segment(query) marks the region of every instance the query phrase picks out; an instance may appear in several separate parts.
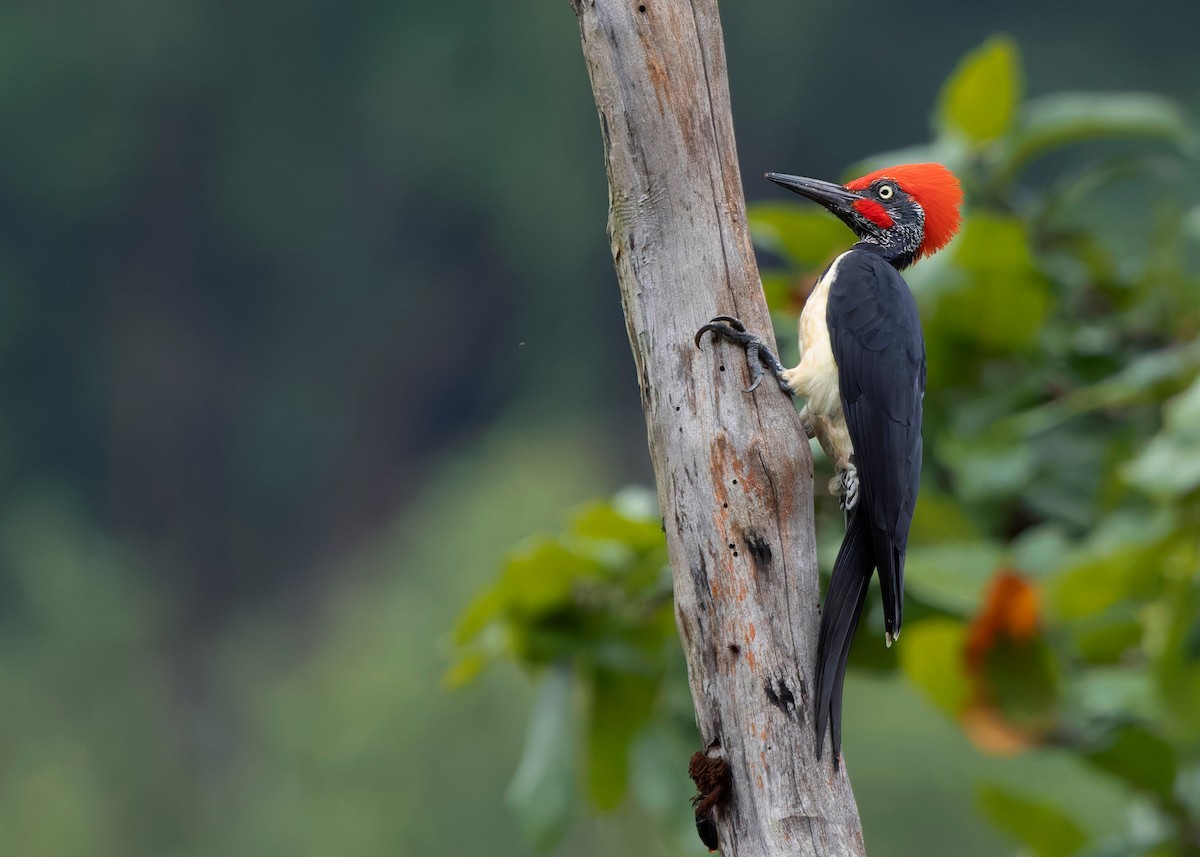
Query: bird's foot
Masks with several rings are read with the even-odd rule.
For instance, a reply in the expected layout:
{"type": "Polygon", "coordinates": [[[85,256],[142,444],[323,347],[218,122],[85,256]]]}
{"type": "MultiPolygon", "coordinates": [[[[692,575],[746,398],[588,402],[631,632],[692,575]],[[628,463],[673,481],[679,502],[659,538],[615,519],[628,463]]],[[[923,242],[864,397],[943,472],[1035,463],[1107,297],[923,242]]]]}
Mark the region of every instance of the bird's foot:
{"type": "Polygon", "coordinates": [[[752,382],[745,392],[752,392],[759,386],[765,371],[771,372],[781,389],[791,397],[794,393],[783,377],[784,368],[778,359],[762,341],[755,335],[746,331],[744,324],[739,319],[728,316],[717,316],[698,330],[695,336],[695,344],[699,349],[704,332],[711,332],[717,338],[723,338],[742,346],[745,350],[747,362],[752,382]]]}
{"type": "Polygon", "coordinates": [[[839,505],[846,514],[855,508],[859,499],[859,480],[856,467],[853,463],[839,473],[839,505]]]}

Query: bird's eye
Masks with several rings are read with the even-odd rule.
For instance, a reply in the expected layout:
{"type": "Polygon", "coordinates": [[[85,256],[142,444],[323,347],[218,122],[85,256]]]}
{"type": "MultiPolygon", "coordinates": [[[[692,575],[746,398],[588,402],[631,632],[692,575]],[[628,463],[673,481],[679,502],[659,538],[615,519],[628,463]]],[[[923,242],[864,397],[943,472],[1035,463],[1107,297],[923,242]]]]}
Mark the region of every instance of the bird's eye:
{"type": "Polygon", "coordinates": [[[884,200],[891,199],[894,195],[894,190],[892,186],[887,184],[879,186],[877,193],[880,198],[884,200]]]}

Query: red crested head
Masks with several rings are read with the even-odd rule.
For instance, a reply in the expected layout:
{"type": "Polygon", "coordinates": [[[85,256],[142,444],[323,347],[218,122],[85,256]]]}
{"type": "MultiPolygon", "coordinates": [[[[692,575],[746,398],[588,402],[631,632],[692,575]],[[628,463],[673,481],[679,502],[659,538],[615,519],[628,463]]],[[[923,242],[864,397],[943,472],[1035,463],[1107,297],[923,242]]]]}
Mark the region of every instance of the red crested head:
{"type": "Polygon", "coordinates": [[[925,215],[922,240],[915,252],[915,259],[930,255],[946,245],[958,231],[961,221],[960,207],[963,199],[963,193],[959,181],[949,169],[938,163],[921,163],[895,166],[877,170],[845,184],[846,189],[862,194],[874,190],[875,195],[890,182],[919,205],[925,215]]]}
{"type": "Polygon", "coordinates": [[[895,166],[875,171],[844,185],[806,177],[769,173],[766,178],[823,205],[849,226],[864,244],[869,246],[901,270],[918,259],[936,252],[953,238],[961,222],[960,207],[963,196],[959,182],[949,170],[940,164],[927,163],[895,166]]]}

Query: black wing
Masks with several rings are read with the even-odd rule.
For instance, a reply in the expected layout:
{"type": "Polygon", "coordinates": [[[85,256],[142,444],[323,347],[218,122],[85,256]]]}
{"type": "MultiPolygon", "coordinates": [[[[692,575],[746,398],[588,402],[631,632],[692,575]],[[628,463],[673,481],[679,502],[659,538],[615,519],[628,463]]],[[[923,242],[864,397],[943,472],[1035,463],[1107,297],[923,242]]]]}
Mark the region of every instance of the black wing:
{"type": "Polygon", "coordinates": [[[833,355],[837,364],[841,397],[860,483],[859,510],[868,523],[883,594],[886,630],[895,638],[901,627],[904,557],[918,489],[922,458],[922,405],[926,376],[925,347],[917,309],[911,292],[897,270],[870,250],[854,249],[841,258],[828,295],[827,318],[833,355]]]}

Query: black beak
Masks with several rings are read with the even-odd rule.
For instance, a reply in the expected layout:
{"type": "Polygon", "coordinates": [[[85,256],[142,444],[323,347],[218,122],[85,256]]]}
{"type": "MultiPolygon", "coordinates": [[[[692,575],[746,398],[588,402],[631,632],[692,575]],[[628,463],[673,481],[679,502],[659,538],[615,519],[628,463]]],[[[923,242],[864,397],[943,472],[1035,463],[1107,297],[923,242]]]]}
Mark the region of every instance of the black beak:
{"type": "Polygon", "coordinates": [[[844,211],[850,207],[854,201],[860,199],[859,195],[835,183],[809,178],[773,173],[767,173],[765,177],[770,181],[819,203],[834,212],[844,211]]]}

